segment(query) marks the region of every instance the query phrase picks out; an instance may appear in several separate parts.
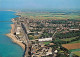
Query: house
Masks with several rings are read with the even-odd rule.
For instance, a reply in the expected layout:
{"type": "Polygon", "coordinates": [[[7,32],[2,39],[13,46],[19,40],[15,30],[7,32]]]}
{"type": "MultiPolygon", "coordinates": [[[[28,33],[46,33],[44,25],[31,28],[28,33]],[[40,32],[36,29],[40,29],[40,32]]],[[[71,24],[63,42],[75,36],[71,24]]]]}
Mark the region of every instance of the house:
{"type": "Polygon", "coordinates": [[[52,55],[52,48],[50,47],[45,46],[43,43],[36,43],[32,45],[31,53],[31,57],[39,57],[52,55]]]}

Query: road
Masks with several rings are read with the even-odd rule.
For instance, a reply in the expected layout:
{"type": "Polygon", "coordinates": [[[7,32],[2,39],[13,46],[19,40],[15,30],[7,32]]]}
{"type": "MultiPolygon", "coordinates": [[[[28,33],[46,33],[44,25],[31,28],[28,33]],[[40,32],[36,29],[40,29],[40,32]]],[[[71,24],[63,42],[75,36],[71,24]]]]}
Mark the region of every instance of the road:
{"type": "Polygon", "coordinates": [[[26,44],[25,53],[24,57],[28,57],[29,56],[28,51],[29,53],[29,41],[26,28],[24,24],[22,22],[21,24],[22,30],[24,34],[25,40],[25,44],[26,42],[25,46],[26,44]]]}
{"type": "Polygon", "coordinates": [[[53,39],[54,37],[57,32],[56,30],[52,36],[53,39]]]}
{"type": "Polygon", "coordinates": [[[22,31],[24,35],[24,37],[25,49],[24,57],[30,57],[28,53],[30,51],[29,48],[29,41],[27,33],[27,30],[25,24],[20,22],[19,18],[16,22],[16,19],[15,21],[11,21],[15,24],[15,29],[14,30],[16,33],[17,25],[20,25],[22,31]]]}

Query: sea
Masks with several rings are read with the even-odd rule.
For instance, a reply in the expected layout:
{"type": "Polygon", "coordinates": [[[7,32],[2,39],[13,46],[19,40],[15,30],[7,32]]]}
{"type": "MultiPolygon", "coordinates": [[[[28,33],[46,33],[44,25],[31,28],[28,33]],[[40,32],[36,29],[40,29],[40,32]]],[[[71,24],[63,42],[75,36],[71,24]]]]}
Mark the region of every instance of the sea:
{"type": "Polygon", "coordinates": [[[10,22],[12,18],[20,17],[15,15],[16,12],[8,11],[0,11],[0,57],[23,57],[24,50],[18,45],[16,43],[12,42],[12,40],[8,37],[4,34],[6,34],[10,32],[11,28],[10,24],[12,24],[12,22],[10,22]]]}

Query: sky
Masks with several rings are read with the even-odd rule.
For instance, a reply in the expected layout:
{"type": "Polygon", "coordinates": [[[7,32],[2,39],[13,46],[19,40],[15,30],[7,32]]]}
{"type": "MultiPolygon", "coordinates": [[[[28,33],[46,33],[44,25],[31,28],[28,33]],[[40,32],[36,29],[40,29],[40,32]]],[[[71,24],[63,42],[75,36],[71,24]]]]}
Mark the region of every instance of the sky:
{"type": "Polygon", "coordinates": [[[34,8],[32,9],[41,8],[48,8],[59,9],[63,8],[64,9],[72,9],[70,8],[76,9],[74,8],[80,9],[80,0],[0,0],[0,9],[27,9],[34,8]]]}

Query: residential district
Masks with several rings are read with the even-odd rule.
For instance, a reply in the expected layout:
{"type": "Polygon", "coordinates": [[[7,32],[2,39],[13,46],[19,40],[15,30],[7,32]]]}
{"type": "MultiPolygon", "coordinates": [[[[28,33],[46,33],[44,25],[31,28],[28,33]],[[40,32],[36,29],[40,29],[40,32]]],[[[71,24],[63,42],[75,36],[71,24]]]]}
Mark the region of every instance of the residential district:
{"type": "MultiPolygon", "coordinates": [[[[74,42],[80,40],[80,20],[72,20],[68,19],[64,20],[44,19],[30,19],[26,17],[18,17],[13,19],[12,20],[12,21],[14,25],[15,28],[13,33],[17,39],[18,40],[22,42],[25,46],[25,50],[24,57],[80,57],[74,52],[70,50],[79,49],[80,47],[80,43],[76,43],[72,44],[72,42],[74,42]],[[75,46],[77,47],[74,47],[75,46]]],[[[80,51],[75,51],[78,52],[80,53],[80,51]]]]}

